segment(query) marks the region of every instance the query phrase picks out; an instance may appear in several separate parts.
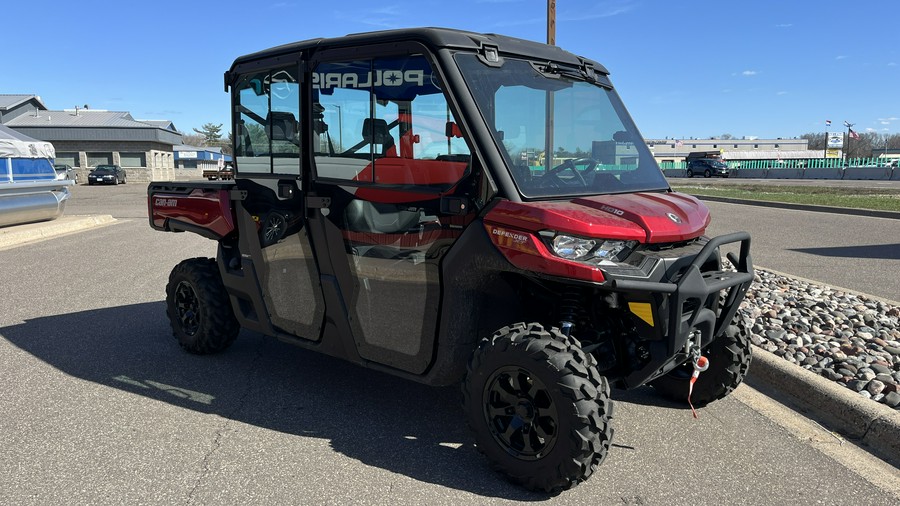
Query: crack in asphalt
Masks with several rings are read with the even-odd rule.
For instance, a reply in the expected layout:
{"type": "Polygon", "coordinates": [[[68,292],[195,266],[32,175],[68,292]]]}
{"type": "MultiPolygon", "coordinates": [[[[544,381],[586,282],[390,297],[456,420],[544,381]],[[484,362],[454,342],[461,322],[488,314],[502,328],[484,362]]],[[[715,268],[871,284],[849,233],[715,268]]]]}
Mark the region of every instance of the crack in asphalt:
{"type": "Polygon", "coordinates": [[[201,461],[200,472],[193,486],[189,492],[184,503],[186,505],[190,505],[194,503],[195,497],[202,484],[210,473],[210,466],[213,455],[216,454],[223,444],[222,442],[237,414],[243,409],[250,394],[253,379],[268,339],[260,338],[259,343],[256,347],[253,358],[246,372],[246,377],[244,381],[244,389],[237,401],[235,407],[223,415],[224,420],[220,427],[216,432],[210,449],[203,457],[201,461]]]}

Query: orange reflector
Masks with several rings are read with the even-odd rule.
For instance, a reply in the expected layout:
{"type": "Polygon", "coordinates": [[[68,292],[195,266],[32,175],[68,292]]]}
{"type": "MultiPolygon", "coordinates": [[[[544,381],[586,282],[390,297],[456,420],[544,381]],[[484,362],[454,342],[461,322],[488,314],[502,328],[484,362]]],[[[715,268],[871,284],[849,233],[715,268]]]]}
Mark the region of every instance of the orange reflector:
{"type": "Polygon", "coordinates": [[[632,313],[652,327],[654,326],[653,314],[652,307],[650,303],[630,302],[628,303],[629,309],[632,313]]]}

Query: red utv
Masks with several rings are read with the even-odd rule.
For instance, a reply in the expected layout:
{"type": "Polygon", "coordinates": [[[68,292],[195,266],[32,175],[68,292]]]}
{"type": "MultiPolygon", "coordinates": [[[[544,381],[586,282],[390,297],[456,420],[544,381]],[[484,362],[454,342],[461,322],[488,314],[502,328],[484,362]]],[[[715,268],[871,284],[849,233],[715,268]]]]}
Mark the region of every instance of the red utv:
{"type": "Polygon", "coordinates": [[[180,346],[195,354],[225,350],[243,327],[364,366],[431,385],[462,384],[466,413],[478,447],[500,471],[528,488],[557,492],[587,479],[604,459],[612,439],[610,387],[633,388],[649,383],[669,397],[686,400],[695,366],[708,359],[709,367],[692,386],[692,404],[702,405],[728,395],[745,376],[752,356],[746,328],[733,317],[753,278],[748,233],[709,238],[703,235],[710,220],[708,209],[695,198],[672,191],[621,102],[603,65],[551,46],[507,37],[440,29],[409,29],[304,41],[237,58],[224,79],[232,99],[235,180],[226,182],[154,183],[148,188],[151,226],[162,231],[192,231],[219,242],[217,257],[186,260],[173,269],[167,289],[167,311],[180,346]],[[737,251],[726,270],[719,251],[726,246],[737,251]]]}

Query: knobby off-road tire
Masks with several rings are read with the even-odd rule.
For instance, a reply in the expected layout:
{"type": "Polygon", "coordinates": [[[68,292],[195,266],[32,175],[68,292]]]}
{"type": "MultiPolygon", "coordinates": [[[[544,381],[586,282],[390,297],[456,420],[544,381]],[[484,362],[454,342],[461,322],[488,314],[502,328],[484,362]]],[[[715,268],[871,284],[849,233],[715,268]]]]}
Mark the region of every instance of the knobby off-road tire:
{"type": "MultiPolygon", "coordinates": [[[[700,374],[694,386],[690,402],[696,407],[700,407],[728,396],[742,382],[748,371],[752,360],[752,352],[750,340],[750,332],[740,318],[736,318],[735,323],[727,327],[724,333],[701,353],[709,359],[709,368],[700,374]]],[[[664,396],[676,401],[687,401],[690,377],[693,371],[693,364],[687,363],[675,369],[666,375],[655,380],[650,384],[664,396]]]]}
{"type": "Polygon", "coordinates": [[[529,489],[557,493],[587,479],[606,458],[613,433],[611,426],[612,406],[608,381],[597,372],[595,359],[582,351],[577,341],[567,338],[555,328],[546,331],[540,324],[519,323],[500,329],[489,339],[483,339],[471,359],[463,386],[464,404],[468,423],[474,434],[478,450],[486,456],[494,469],[504,474],[512,481],[529,489]]]}
{"type": "Polygon", "coordinates": [[[167,314],[175,336],[182,348],[191,353],[198,354],[212,354],[226,349],[237,337],[240,327],[235,317],[215,259],[207,258],[195,258],[182,261],[172,270],[166,289],[167,314]]]}

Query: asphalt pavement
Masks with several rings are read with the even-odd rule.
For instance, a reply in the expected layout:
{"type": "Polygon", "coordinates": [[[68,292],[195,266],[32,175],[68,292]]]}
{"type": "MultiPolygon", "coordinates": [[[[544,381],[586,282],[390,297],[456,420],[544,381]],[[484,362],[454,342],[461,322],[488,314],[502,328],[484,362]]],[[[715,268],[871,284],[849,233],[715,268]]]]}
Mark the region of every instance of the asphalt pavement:
{"type": "MultiPolygon", "coordinates": [[[[214,243],[190,234],[159,234],[146,225],[145,185],[106,188],[77,187],[64,219],[89,217],[82,234],[31,236],[29,245],[0,244],[0,272],[7,280],[0,289],[0,299],[8,302],[0,322],[0,379],[6,387],[0,394],[0,502],[7,504],[172,504],[273,504],[277,503],[394,504],[476,504],[548,500],[504,483],[491,471],[472,446],[459,411],[457,390],[427,388],[243,332],[233,348],[216,357],[197,357],[180,353],[170,336],[161,301],[169,268],[183,258],[215,254],[214,243]]],[[[796,381],[818,388],[815,382],[788,369],[769,379],[759,371],[777,367],[758,355],[746,384],[728,398],[701,410],[701,420],[692,420],[683,407],[661,401],[647,388],[617,393],[615,446],[595,478],[549,501],[562,504],[648,504],[652,503],[747,504],[773,503],[878,504],[900,500],[900,483],[895,468],[863,453],[850,442],[770,400],[783,394],[774,387],[796,381]]]]}

